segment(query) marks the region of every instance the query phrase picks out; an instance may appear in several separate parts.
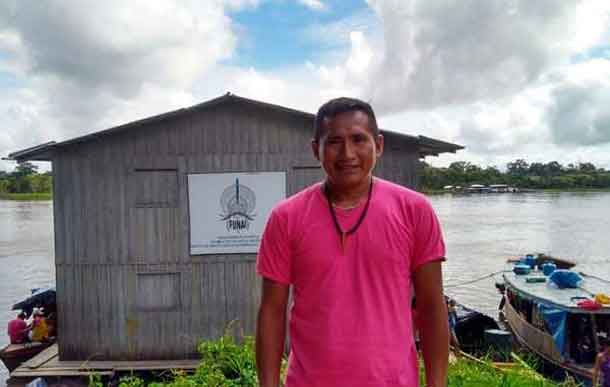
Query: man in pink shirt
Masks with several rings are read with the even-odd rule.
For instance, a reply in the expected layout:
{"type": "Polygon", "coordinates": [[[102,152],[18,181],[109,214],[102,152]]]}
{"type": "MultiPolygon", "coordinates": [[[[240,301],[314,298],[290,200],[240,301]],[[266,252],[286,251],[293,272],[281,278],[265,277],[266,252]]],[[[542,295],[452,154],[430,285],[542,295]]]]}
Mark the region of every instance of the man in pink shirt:
{"type": "Polygon", "coordinates": [[[20,312],[15,319],[9,321],[7,328],[7,332],[9,336],[11,344],[16,344],[25,343],[27,340],[27,334],[29,330],[25,321],[26,315],[24,312],[20,312]]]}
{"type": "Polygon", "coordinates": [[[286,330],[286,315],[290,286],[293,290],[293,302],[290,309],[290,350],[286,387],[338,387],[418,387],[418,367],[411,322],[412,289],[417,295],[419,325],[428,387],[445,387],[449,340],[446,306],[442,291],[441,262],[444,258],[445,250],[439,223],[427,199],[414,191],[371,176],[376,161],[383,151],[384,140],[378,129],[373,109],[366,102],[340,97],[323,105],[317,113],[312,150],[326,172],[326,179],[279,203],[268,219],[257,259],[257,271],[263,278],[263,293],[258,317],[256,351],[260,387],[278,387],[286,330]]]}

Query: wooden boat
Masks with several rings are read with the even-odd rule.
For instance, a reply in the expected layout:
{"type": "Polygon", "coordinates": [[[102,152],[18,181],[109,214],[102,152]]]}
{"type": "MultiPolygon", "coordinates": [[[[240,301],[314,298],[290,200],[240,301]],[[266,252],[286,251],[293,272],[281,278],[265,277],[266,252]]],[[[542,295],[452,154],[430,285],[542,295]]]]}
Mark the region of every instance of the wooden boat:
{"type": "MultiPolygon", "coordinates": [[[[11,372],[21,364],[26,361],[35,356],[53,344],[56,340],[51,340],[44,342],[35,342],[20,344],[9,344],[0,350],[0,359],[5,365],[7,369],[11,372]]],[[[44,309],[46,315],[55,314],[56,310],[56,292],[54,287],[49,288],[33,289],[32,294],[21,301],[13,305],[12,310],[23,310],[27,315],[31,315],[34,309],[39,307],[44,309]]],[[[56,327],[54,319],[49,320],[47,317],[47,324],[50,326],[56,327]]]]}
{"type": "Polygon", "coordinates": [[[498,323],[491,317],[475,310],[467,307],[460,303],[456,302],[457,321],[455,329],[456,335],[460,344],[460,349],[465,352],[475,356],[484,355],[489,351],[489,343],[485,343],[485,331],[492,329],[500,329],[498,323]]]}
{"type": "MultiPolygon", "coordinates": [[[[574,261],[569,260],[540,253],[535,253],[537,254],[533,254],[537,267],[547,262],[553,262],[557,267],[557,269],[570,269],[577,265],[574,261]]],[[[519,261],[522,257],[514,257],[507,260],[508,263],[514,263],[519,261]]]]}
{"type": "MultiPolygon", "coordinates": [[[[515,340],[519,345],[539,358],[546,374],[555,378],[564,378],[566,373],[585,383],[590,383],[596,354],[600,351],[599,337],[610,337],[610,304],[595,310],[586,310],[578,306],[578,302],[587,299],[598,293],[608,293],[610,289],[609,283],[596,277],[586,276],[580,287],[561,289],[548,283],[541,271],[536,270],[527,275],[519,275],[508,271],[503,274],[504,284],[504,299],[502,304],[502,310],[506,323],[514,335],[515,340]]],[[[574,264],[566,260],[553,259],[558,267],[573,267],[574,264]]],[[[544,256],[543,260],[553,260],[552,257],[544,256]]]]}
{"type": "Polygon", "coordinates": [[[55,342],[36,342],[21,344],[9,344],[0,350],[0,358],[8,370],[11,372],[24,362],[30,359],[50,346],[55,342]]]}

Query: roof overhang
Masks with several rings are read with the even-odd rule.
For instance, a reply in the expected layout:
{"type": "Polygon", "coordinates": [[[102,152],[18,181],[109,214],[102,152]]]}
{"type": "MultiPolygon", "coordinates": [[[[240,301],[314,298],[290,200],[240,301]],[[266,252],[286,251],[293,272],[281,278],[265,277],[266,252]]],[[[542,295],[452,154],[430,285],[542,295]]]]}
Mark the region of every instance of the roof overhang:
{"type": "MultiPolygon", "coordinates": [[[[59,148],[96,139],[121,132],[182,115],[186,112],[208,108],[229,102],[240,102],[293,115],[298,115],[311,120],[315,118],[314,114],[269,103],[254,100],[227,93],[227,94],[199,104],[124,124],[104,130],[60,142],[53,141],[11,153],[3,160],[26,161],[51,161],[53,155],[59,148]]],[[[415,144],[419,152],[419,157],[432,156],[437,156],[442,153],[453,153],[464,148],[463,146],[423,136],[415,136],[387,130],[380,130],[383,134],[396,136],[415,144]]]]}

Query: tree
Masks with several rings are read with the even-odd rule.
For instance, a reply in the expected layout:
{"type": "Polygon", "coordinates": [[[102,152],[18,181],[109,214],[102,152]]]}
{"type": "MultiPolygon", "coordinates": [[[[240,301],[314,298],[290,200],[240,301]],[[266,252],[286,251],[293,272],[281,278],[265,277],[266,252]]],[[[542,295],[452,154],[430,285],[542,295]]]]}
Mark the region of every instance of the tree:
{"type": "Polygon", "coordinates": [[[528,173],[529,169],[529,165],[528,164],[525,160],[521,159],[518,159],[514,161],[507,164],[507,170],[510,175],[517,176],[524,176],[528,173]]]}
{"type": "Polygon", "coordinates": [[[544,176],[545,172],[545,168],[544,164],[539,162],[535,162],[535,163],[530,164],[528,172],[529,175],[538,176],[544,176]]]}
{"type": "Polygon", "coordinates": [[[579,163],[578,168],[578,170],[582,173],[593,173],[597,171],[597,169],[594,164],[593,164],[589,162],[584,162],[586,163],[579,163]]]}
{"type": "Polygon", "coordinates": [[[15,170],[12,174],[14,176],[20,178],[18,177],[23,177],[28,176],[34,174],[36,174],[39,167],[29,162],[20,162],[17,166],[15,170]]]}
{"type": "Polygon", "coordinates": [[[559,163],[556,161],[551,161],[545,165],[545,168],[548,176],[556,176],[560,175],[563,170],[563,166],[559,163]]]}

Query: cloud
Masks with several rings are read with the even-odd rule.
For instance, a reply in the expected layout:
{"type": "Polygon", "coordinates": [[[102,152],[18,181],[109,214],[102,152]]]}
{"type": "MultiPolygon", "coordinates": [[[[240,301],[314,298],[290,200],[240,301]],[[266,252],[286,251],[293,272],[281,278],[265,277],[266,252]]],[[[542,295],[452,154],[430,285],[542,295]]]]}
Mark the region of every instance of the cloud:
{"type": "Polygon", "coordinates": [[[133,2],[110,0],[102,3],[93,1],[8,1],[0,4],[0,70],[17,80],[17,86],[0,98],[4,103],[0,105],[0,124],[12,140],[0,143],[2,155],[52,139],[60,140],[189,105],[196,101],[192,91],[193,83],[219,63],[232,56],[237,44],[232,22],[225,12],[257,5],[257,0],[205,1],[188,1],[179,2],[138,0],[133,2]]]}
{"type": "Polygon", "coordinates": [[[553,75],[552,79],[557,83],[551,93],[553,101],[549,106],[547,110],[549,125],[551,129],[553,142],[563,146],[594,146],[610,142],[610,89],[610,60],[604,59],[597,59],[571,67],[553,75]]]}
{"type": "Polygon", "coordinates": [[[313,10],[318,11],[322,11],[327,9],[327,7],[322,1],[318,0],[298,0],[299,3],[313,10]]]}
{"type": "MultiPolygon", "coordinates": [[[[373,40],[382,44],[382,28],[381,21],[375,12],[369,8],[363,8],[334,21],[324,23],[318,22],[314,22],[306,26],[303,30],[304,39],[317,45],[323,50],[328,50],[327,55],[335,53],[337,49],[349,49],[350,43],[352,33],[357,32],[363,33],[367,38],[367,40],[373,40]]],[[[333,59],[340,60],[340,57],[333,57],[333,59]]]]}
{"type": "MultiPolygon", "coordinates": [[[[398,111],[406,109],[427,108],[441,105],[466,103],[512,95],[536,80],[549,66],[562,59],[573,49],[570,34],[575,10],[580,9],[578,2],[572,1],[557,2],[550,0],[539,1],[534,4],[526,0],[481,2],[477,1],[456,2],[379,0],[370,2],[383,20],[385,44],[383,57],[372,71],[371,81],[367,86],[363,94],[372,96],[383,111],[398,111]]],[[[579,41],[592,41],[598,34],[582,34],[579,41]]],[[[592,22],[595,27],[600,23],[592,22]]]]}
{"type": "Polygon", "coordinates": [[[105,88],[110,92],[128,98],[136,94],[143,83],[151,82],[179,85],[188,85],[199,73],[218,61],[229,56],[235,45],[229,18],[224,15],[222,7],[211,2],[194,2],[190,5],[147,1],[125,2],[117,0],[103,3],[90,2],[85,9],[84,3],[76,1],[51,1],[47,2],[19,1],[5,30],[17,35],[21,43],[16,54],[28,56],[28,74],[57,77],[90,89],[105,88]],[[159,28],[160,25],[171,25],[173,28],[159,28]]]}
{"type": "Polygon", "coordinates": [[[560,156],[573,159],[584,157],[610,167],[610,117],[606,112],[610,96],[610,68],[608,59],[599,59],[609,38],[609,2],[567,0],[562,2],[516,0],[447,2],[439,0],[369,0],[370,9],[358,9],[338,20],[324,1],[309,1],[310,7],[324,7],[326,24],[317,22],[304,26],[301,37],[320,48],[307,63],[262,70],[255,67],[233,65],[238,41],[248,37],[231,18],[235,11],[257,8],[261,0],[161,1],[122,2],[118,0],[103,3],[53,0],[46,2],[8,0],[0,3],[0,83],[12,85],[0,91],[0,154],[51,140],[60,140],[186,106],[231,91],[239,95],[314,112],[325,100],[342,95],[358,96],[373,103],[383,127],[413,134],[423,134],[466,145],[468,149],[457,156],[441,156],[439,162],[454,161],[458,158],[494,164],[529,155],[545,160],[560,156]]]}
{"type": "Polygon", "coordinates": [[[320,78],[322,87],[340,94],[352,94],[372,102],[386,128],[436,137],[466,145],[467,149],[458,156],[443,156],[441,161],[462,156],[475,161],[509,160],[515,157],[524,157],[543,161],[548,157],[577,159],[585,155],[604,166],[610,166],[610,159],[604,151],[609,136],[608,83],[610,72],[599,56],[610,35],[609,22],[610,4],[606,2],[584,1],[567,1],[559,3],[547,0],[534,4],[524,0],[487,2],[471,1],[462,2],[428,1],[370,0],[369,4],[378,15],[383,32],[360,28],[352,22],[354,15],[318,28],[321,42],[326,42],[323,31],[339,31],[350,36],[341,60],[332,65],[312,65],[320,78]]]}

